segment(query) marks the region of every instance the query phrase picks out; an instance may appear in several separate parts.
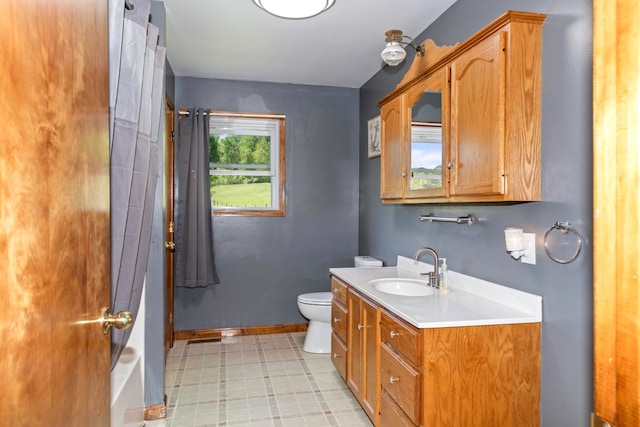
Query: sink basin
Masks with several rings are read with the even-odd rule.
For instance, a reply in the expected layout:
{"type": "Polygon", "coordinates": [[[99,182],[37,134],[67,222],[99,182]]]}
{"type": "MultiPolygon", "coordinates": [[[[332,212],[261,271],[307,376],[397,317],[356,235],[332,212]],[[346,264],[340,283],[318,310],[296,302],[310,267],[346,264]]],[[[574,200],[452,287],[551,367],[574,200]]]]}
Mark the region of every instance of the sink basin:
{"type": "Polygon", "coordinates": [[[425,280],[397,278],[386,278],[382,279],[377,279],[367,282],[376,290],[389,294],[404,296],[426,296],[435,293],[436,289],[428,285],[425,280]]]}

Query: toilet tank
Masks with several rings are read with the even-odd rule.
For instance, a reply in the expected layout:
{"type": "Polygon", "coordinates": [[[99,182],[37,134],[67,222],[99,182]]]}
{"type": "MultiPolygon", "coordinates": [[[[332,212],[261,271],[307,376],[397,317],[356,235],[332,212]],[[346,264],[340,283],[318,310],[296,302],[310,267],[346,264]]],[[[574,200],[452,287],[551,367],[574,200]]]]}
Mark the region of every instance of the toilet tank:
{"type": "Polygon", "coordinates": [[[382,267],[384,263],[380,260],[370,256],[355,256],[354,259],[354,266],[357,267],[382,267]]]}

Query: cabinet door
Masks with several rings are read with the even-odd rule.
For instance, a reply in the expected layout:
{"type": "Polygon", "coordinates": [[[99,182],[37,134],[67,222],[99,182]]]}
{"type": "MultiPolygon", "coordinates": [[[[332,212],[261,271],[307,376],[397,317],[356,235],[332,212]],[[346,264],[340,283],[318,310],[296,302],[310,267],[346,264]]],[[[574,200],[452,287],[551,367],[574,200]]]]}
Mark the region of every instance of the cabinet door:
{"type": "Polygon", "coordinates": [[[495,195],[504,193],[505,98],[506,62],[506,32],[500,32],[475,46],[452,62],[451,97],[451,195],[495,195]]]}
{"type": "Polygon", "coordinates": [[[404,172],[406,177],[404,181],[404,197],[408,199],[415,198],[444,197],[448,195],[449,170],[447,166],[449,155],[449,94],[448,73],[449,69],[445,67],[429,76],[408,91],[406,96],[407,112],[411,122],[405,148],[404,172]]]}
{"type": "Polygon", "coordinates": [[[370,419],[376,424],[375,419],[378,413],[380,393],[380,386],[378,366],[379,366],[379,338],[380,310],[366,300],[361,300],[362,316],[364,323],[363,360],[364,364],[364,383],[361,397],[362,405],[370,419]]]}
{"type": "Polygon", "coordinates": [[[400,96],[381,106],[381,199],[402,199],[403,195],[403,184],[406,175],[404,172],[403,158],[404,154],[405,126],[404,96],[400,96]]]}
{"type": "Polygon", "coordinates": [[[348,302],[348,353],[347,384],[357,398],[359,399],[363,382],[363,371],[362,358],[363,350],[362,345],[364,333],[364,325],[361,316],[361,299],[359,295],[349,290],[347,298],[348,302]]]}

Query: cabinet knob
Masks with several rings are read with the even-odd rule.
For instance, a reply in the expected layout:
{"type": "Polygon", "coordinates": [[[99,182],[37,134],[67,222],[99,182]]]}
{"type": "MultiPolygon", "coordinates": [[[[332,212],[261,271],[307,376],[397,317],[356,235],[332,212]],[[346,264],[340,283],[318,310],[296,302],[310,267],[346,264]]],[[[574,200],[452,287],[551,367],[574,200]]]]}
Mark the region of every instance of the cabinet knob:
{"type": "Polygon", "coordinates": [[[398,377],[394,377],[390,375],[389,380],[390,383],[393,384],[400,381],[400,378],[398,377]]]}
{"type": "Polygon", "coordinates": [[[340,318],[336,317],[334,317],[334,323],[338,323],[342,320],[340,318]]]}
{"type": "Polygon", "coordinates": [[[448,162],[447,167],[449,168],[447,169],[451,169],[452,168],[454,164],[452,162],[448,162]]]}
{"type": "Polygon", "coordinates": [[[363,325],[362,324],[358,324],[357,327],[358,330],[362,330],[363,329],[363,325]]]}
{"type": "Polygon", "coordinates": [[[341,356],[339,354],[335,353],[333,353],[333,357],[335,358],[339,358],[341,356]]]}
{"type": "Polygon", "coordinates": [[[407,176],[406,172],[403,172],[402,175],[403,178],[407,176]]]}
{"type": "Polygon", "coordinates": [[[393,339],[397,336],[399,336],[402,334],[398,333],[397,333],[392,330],[391,332],[390,330],[390,338],[393,339]]]}

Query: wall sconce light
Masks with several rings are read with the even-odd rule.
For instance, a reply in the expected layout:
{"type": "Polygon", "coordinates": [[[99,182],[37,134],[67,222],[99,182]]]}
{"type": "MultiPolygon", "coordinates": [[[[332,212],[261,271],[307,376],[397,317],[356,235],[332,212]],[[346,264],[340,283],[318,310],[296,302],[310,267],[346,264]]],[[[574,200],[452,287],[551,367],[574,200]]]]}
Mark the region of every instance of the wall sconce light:
{"type": "Polygon", "coordinates": [[[297,0],[253,0],[254,3],[260,8],[277,17],[288,19],[306,19],[317,15],[329,9],[335,2],[335,0],[307,0],[303,1],[297,0]]]}
{"type": "Polygon", "coordinates": [[[391,66],[396,66],[404,60],[406,56],[406,52],[403,46],[407,46],[411,44],[416,51],[416,55],[420,57],[424,56],[425,48],[423,44],[419,45],[416,45],[415,40],[409,36],[403,35],[402,31],[393,29],[385,32],[387,42],[386,46],[381,53],[381,56],[385,63],[391,66]],[[407,38],[409,42],[402,41],[407,38]]]}
{"type": "Polygon", "coordinates": [[[524,233],[523,228],[512,227],[508,227],[504,230],[505,236],[505,240],[506,250],[514,259],[519,260],[524,263],[535,264],[535,233],[524,233]]]}

